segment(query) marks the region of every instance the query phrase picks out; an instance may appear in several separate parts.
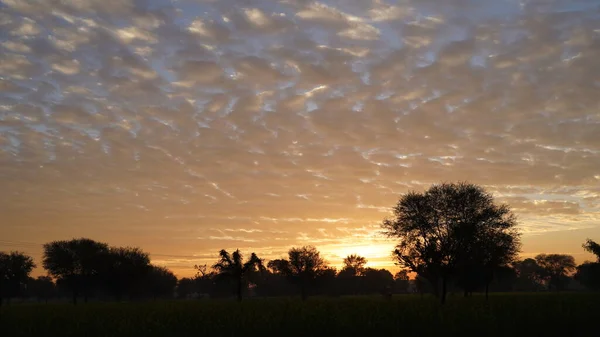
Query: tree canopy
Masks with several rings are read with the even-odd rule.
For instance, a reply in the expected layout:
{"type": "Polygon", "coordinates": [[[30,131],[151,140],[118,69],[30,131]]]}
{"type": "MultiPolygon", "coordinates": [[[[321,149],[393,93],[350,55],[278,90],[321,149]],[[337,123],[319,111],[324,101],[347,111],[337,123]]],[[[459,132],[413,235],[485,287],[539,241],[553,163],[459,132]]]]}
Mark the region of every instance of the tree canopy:
{"type": "MultiPolygon", "coordinates": [[[[517,222],[515,216],[507,205],[496,205],[492,195],[477,185],[466,183],[445,183],[431,186],[427,191],[421,193],[413,191],[402,196],[393,210],[394,217],[383,221],[382,226],[386,235],[400,240],[393,253],[399,265],[427,279],[432,285],[444,303],[447,290],[447,282],[451,279],[471,273],[476,274],[477,270],[486,271],[513,261],[517,255],[520,247],[519,234],[516,229],[517,222]]],[[[483,278],[488,284],[490,278],[483,278]]]]}
{"type": "Polygon", "coordinates": [[[10,298],[17,295],[22,291],[24,286],[29,279],[29,275],[35,266],[35,264],[30,256],[15,251],[10,253],[0,252],[0,306],[2,303],[4,298],[10,298]]]}
{"type": "Polygon", "coordinates": [[[244,262],[243,256],[239,250],[237,250],[230,254],[224,249],[219,252],[219,260],[213,267],[221,277],[231,278],[235,283],[236,288],[236,293],[238,301],[242,301],[243,291],[247,280],[247,276],[251,273],[262,269],[263,265],[262,261],[255,253],[251,253],[250,258],[244,262]]]}

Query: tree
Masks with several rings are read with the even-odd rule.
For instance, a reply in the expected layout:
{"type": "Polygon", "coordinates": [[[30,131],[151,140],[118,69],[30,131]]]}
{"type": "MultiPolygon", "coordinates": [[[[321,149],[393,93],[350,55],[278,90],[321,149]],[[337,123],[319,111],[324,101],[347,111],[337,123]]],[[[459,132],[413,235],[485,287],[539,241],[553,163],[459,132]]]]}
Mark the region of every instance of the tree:
{"type": "Polygon", "coordinates": [[[587,288],[596,291],[600,290],[600,263],[589,262],[587,261],[582,264],[578,266],[574,278],[587,288]]]}
{"type": "Polygon", "coordinates": [[[117,301],[121,300],[123,295],[127,293],[131,299],[135,291],[146,276],[150,268],[150,260],[149,255],[138,248],[122,247],[111,247],[102,258],[103,267],[101,271],[102,275],[102,280],[107,288],[113,295],[117,301]]]}
{"type": "Polygon", "coordinates": [[[144,280],[142,287],[143,290],[154,299],[161,297],[171,297],[175,294],[175,290],[177,285],[177,278],[169,269],[160,266],[150,265],[147,275],[144,280]]]}
{"type": "Polygon", "coordinates": [[[583,246],[585,250],[595,255],[598,261],[594,262],[585,261],[582,265],[578,266],[574,278],[586,287],[593,290],[600,290],[600,245],[592,240],[591,239],[587,239],[583,246]]]}
{"type": "Polygon", "coordinates": [[[47,303],[49,299],[53,298],[56,294],[56,288],[54,283],[51,277],[47,276],[40,276],[34,279],[32,277],[29,281],[28,288],[30,295],[34,296],[39,301],[44,301],[47,303]]]}
{"type": "Polygon", "coordinates": [[[313,246],[304,246],[299,248],[291,248],[288,252],[288,260],[282,259],[273,260],[269,262],[268,267],[274,271],[274,273],[284,275],[293,282],[297,284],[300,289],[301,297],[305,301],[308,297],[308,289],[319,275],[326,271],[327,267],[324,259],[320,257],[319,251],[313,246]]]}
{"type": "Polygon", "coordinates": [[[515,230],[516,218],[507,205],[495,205],[492,195],[479,186],[466,183],[445,183],[431,186],[424,194],[412,191],[402,196],[393,211],[395,217],[383,221],[382,226],[386,235],[400,240],[393,253],[399,265],[425,278],[432,284],[435,294],[440,297],[441,302],[445,303],[448,281],[459,274],[469,272],[476,267],[490,269],[512,260],[519,249],[519,233],[515,230]]]}
{"type": "Polygon", "coordinates": [[[568,275],[576,269],[575,261],[573,256],[562,254],[540,254],[535,257],[535,260],[542,270],[542,274],[547,282],[549,289],[554,289],[558,291],[564,289],[568,283],[568,275]]]}
{"type": "Polygon", "coordinates": [[[234,251],[231,255],[224,249],[219,252],[219,261],[212,266],[218,273],[220,277],[224,277],[234,281],[236,288],[237,301],[241,301],[244,287],[247,286],[247,277],[251,272],[259,270],[263,268],[262,260],[258,258],[255,253],[251,253],[250,259],[248,261],[244,262],[242,254],[239,250],[234,251]]]}
{"type": "Polygon", "coordinates": [[[109,249],[107,244],[84,238],[66,241],[56,241],[44,244],[43,262],[43,266],[51,276],[55,277],[57,281],[63,284],[71,291],[73,303],[76,304],[78,297],[82,292],[86,303],[92,288],[97,284],[99,276],[103,266],[102,261],[102,257],[108,253],[109,249]]]}
{"type": "Polygon", "coordinates": [[[587,251],[595,255],[597,259],[597,262],[600,263],[600,244],[597,243],[590,239],[587,239],[585,243],[583,244],[583,248],[587,251]]]}
{"type": "Polygon", "coordinates": [[[364,270],[364,266],[365,266],[367,262],[366,258],[363,257],[356,254],[352,254],[343,259],[344,268],[341,270],[349,272],[353,276],[361,276],[364,270]]]}
{"type": "Polygon", "coordinates": [[[514,268],[517,275],[515,290],[522,291],[538,291],[543,288],[544,278],[544,271],[538,264],[536,260],[531,258],[527,258],[527,259],[513,263],[514,268]]]}
{"type": "Polygon", "coordinates": [[[408,292],[409,284],[409,280],[408,271],[406,270],[401,270],[395,274],[394,277],[394,289],[396,293],[406,293],[408,292]]]}
{"type": "Polygon", "coordinates": [[[387,269],[382,269],[366,268],[364,271],[364,276],[361,277],[361,292],[365,294],[381,294],[385,296],[391,296],[391,292],[394,281],[393,276],[387,269]]]}
{"type": "Polygon", "coordinates": [[[1,306],[4,298],[9,298],[19,295],[29,279],[29,275],[35,266],[33,259],[29,256],[16,251],[8,253],[0,252],[0,306],[1,306]]]}

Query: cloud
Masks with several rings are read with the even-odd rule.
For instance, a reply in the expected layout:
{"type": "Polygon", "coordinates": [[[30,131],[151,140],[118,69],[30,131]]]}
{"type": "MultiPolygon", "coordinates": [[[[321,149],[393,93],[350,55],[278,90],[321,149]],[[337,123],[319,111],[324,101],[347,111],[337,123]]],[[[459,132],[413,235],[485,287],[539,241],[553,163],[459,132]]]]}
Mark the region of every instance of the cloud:
{"type": "MultiPolygon", "coordinates": [[[[361,240],[379,247],[390,247],[375,237],[375,227],[402,193],[442,181],[467,180],[481,184],[514,207],[525,231],[531,235],[598,226],[600,163],[599,66],[599,16],[595,1],[506,3],[480,1],[468,7],[461,1],[405,1],[398,5],[385,1],[249,1],[241,8],[233,1],[194,2],[80,1],[67,2],[43,1],[4,1],[0,22],[0,100],[0,216],[2,237],[32,236],[30,241],[86,235],[137,244],[152,251],[172,251],[176,255],[200,254],[206,260],[221,248],[250,248],[277,257],[294,244],[317,243],[335,260],[361,240]]],[[[380,251],[372,256],[384,263],[380,251]]]]}

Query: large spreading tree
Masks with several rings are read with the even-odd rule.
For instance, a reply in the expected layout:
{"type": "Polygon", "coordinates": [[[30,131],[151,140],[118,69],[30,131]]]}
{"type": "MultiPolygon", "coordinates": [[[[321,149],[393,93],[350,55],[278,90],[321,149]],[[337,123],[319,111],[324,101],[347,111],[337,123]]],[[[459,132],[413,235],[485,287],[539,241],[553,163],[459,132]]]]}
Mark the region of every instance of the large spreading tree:
{"type": "Polygon", "coordinates": [[[517,256],[520,246],[519,234],[516,228],[517,222],[515,216],[507,205],[495,203],[492,195],[479,186],[461,181],[460,183],[446,183],[433,185],[423,193],[412,191],[402,196],[393,210],[394,217],[383,221],[382,227],[387,235],[400,240],[393,253],[400,267],[406,268],[426,279],[432,284],[435,294],[439,296],[442,303],[445,302],[448,282],[452,280],[469,280],[469,288],[475,283],[488,284],[494,269],[512,262],[517,256]]]}
{"type": "Polygon", "coordinates": [[[66,240],[50,242],[44,245],[43,262],[43,266],[52,277],[56,278],[58,282],[63,284],[71,291],[73,303],[76,304],[78,296],[82,293],[86,302],[93,287],[99,283],[101,274],[105,267],[104,261],[104,257],[108,256],[109,248],[107,244],[84,238],[78,239],[66,240]]]}

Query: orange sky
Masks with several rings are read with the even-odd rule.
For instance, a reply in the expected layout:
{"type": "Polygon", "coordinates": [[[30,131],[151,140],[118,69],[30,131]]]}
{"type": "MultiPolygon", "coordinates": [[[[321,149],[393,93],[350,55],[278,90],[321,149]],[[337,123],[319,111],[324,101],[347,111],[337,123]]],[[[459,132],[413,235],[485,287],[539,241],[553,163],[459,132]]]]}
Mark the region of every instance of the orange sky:
{"type": "Polygon", "coordinates": [[[40,242],[84,236],[117,245],[139,246],[152,254],[154,262],[168,266],[182,276],[189,276],[195,263],[213,263],[220,248],[254,251],[266,259],[282,257],[291,246],[309,244],[317,245],[331,264],[338,265],[346,254],[357,253],[366,256],[372,266],[392,267],[390,253],[394,243],[378,236],[379,224],[402,193],[443,181],[467,180],[485,187],[500,201],[509,203],[520,218],[525,255],[559,252],[573,254],[579,262],[592,258],[580,248],[586,238],[600,240],[600,88],[599,12],[595,1],[545,2],[450,1],[439,2],[410,0],[394,3],[383,0],[311,1],[251,0],[241,6],[236,0],[157,2],[150,7],[134,1],[73,1],[62,4],[5,0],[0,21],[0,101],[0,250],[20,249],[39,257],[40,242]]]}

